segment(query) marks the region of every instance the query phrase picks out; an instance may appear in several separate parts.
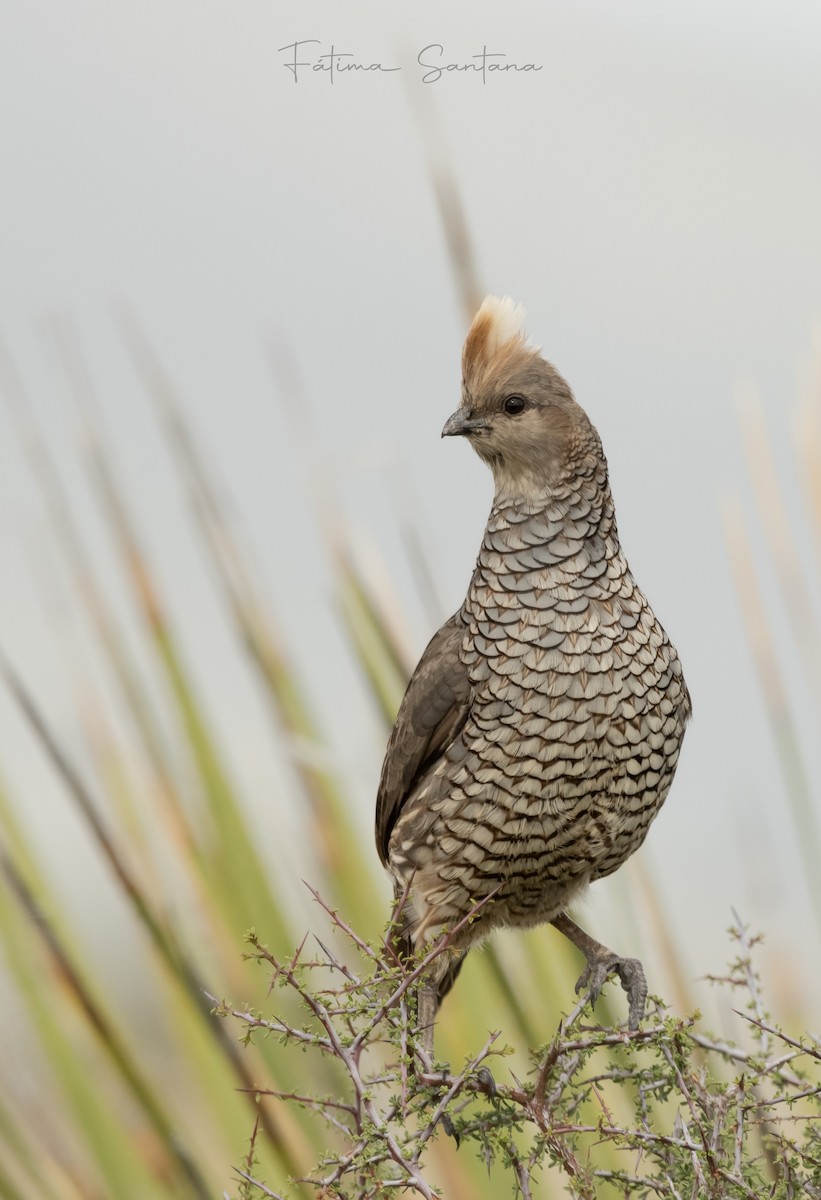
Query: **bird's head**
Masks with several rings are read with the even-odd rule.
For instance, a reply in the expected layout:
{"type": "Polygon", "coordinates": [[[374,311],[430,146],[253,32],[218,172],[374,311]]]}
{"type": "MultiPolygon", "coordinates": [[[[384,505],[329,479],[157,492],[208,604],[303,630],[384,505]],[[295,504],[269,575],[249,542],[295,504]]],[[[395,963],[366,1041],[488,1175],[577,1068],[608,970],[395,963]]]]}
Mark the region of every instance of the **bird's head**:
{"type": "Polygon", "coordinates": [[[459,407],[446,422],[441,436],[464,435],[493,472],[497,492],[512,498],[528,498],[548,493],[578,471],[583,460],[602,457],[599,438],[581,407],[577,404],[567,383],[528,341],[522,329],[524,310],[509,299],[487,296],[477,312],[466,338],[462,360],[462,399],[459,407]]]}

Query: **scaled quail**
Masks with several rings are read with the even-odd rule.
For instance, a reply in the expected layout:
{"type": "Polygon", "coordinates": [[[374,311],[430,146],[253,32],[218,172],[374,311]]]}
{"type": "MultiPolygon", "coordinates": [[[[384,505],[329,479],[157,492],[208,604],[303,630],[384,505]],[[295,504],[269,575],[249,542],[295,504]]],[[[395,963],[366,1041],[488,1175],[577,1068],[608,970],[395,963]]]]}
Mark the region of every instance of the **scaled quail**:
{"type": "Polygon", "coordinates": [[[464,344],[462,399],[441,434],[465,436],[494,474],[495,494],[473,576],[462,608],[433,636],[410,681],[388,744],[375,806],[378,855],[393,879],[406,949],[422,949],[489,895],[473,922],[465,925],[419,986],[418,1015],[424,1051],[432,1055],[434,1016],[469,947],[497,927],[528,927],[548,921],[571,939],[588,961],[576,990],[587,987],[596,995],[609,974],[616,971],[629,998],[629,1026],[635,1029],[643,1014],[647,988],[640,962],[621,958],[587,935],[566,913],[585,885],[612,873],[641,845],[670,788],[691,706],[678,655],[633,578],[619,542],[605,459],[599,436],[562,377],[523,336],[523,311],[508,299],[486,298],[474,319],[464,344]]]}

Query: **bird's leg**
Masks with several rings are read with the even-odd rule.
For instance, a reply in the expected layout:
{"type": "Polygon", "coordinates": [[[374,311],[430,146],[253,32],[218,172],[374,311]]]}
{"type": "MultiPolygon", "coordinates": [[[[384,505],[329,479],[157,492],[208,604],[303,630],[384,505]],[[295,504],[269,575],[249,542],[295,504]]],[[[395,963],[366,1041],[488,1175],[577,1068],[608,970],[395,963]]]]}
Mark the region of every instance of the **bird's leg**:
{"type": "Polygon", "coordinates": [[[437,980],[428,974],[420,980],[417,993],[417,1028],[419,1033],[422,1049],[427,1058],[426,1069],[430,1070],[432,1066],[434,1053],[434,1038],[435,1020],[439,1005],[437,980]]]}
{"type": "MultiPolygon", "coordinates": [[[[444,973],[433,971],[422,977],[417,988],[417,1029],[421,1045],[417,1046],[417,1054],[425,1072],[432,1072],[434,1057],[434,1040],[435,1020],[443,997],[450,989],[466,955],[463,951],[444,973]]],[[[485,1089],[488,1095],[495,1098],[497,1091],[495,1082],[488,1068],[480,1068],[476,1077],[485,1089]]],[[[460,1136],[449,1114],[443,1113],[440,1122],[446,1134],[454,1139],[458,1150],[460,1142],[460,1136]]],[[[449,1079],[449,1067],[445,1067],[442,1076],[443,1082],[449,1079]]]]}
{"type": "Polygon", "coordinates": [[[439,957],[420,980],[417,987],[417,1027],[422,1049],[429,1059],[428,1069],[432,1065],[434,1052],[434,1034],[436,1018],[444,996],[449,992],[461,968],[467,952],[448,950],[439,957]]]}
{"type": "Polygon", "coordinates": [[[585,956],[588,965],[576,985],[577,994],[587,987],[594,1003],[608,975],[614,972],[618,975],[622,986],[628,997],[629,1003],[628,1025],[631,1030],[636,1030],[643,1016],[648,989],[642,965],[637,959],[622,958],[594,939],[563,913],[550,923],[569,939],[585,956]]]}

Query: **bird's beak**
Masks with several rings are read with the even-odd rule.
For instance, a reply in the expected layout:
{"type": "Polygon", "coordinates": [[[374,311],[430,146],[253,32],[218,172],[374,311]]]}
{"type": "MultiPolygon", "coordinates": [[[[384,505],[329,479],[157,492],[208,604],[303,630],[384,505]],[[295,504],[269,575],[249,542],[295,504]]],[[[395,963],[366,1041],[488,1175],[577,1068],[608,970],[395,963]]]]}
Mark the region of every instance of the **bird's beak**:
{"type": "Polygon", "coordinates": [[[474,417],[468,408],[458,408],[447,420],[442,430],[441,437],[466,435],[487,428],[486,419],[474,417]]]}

